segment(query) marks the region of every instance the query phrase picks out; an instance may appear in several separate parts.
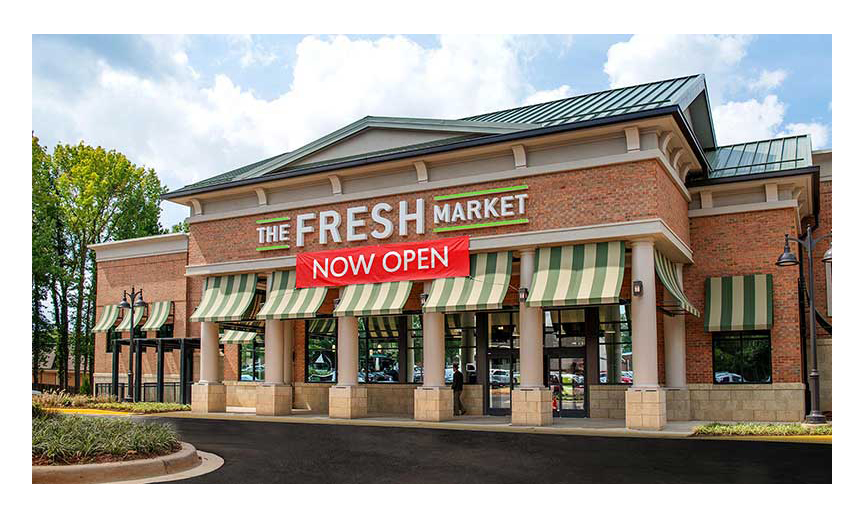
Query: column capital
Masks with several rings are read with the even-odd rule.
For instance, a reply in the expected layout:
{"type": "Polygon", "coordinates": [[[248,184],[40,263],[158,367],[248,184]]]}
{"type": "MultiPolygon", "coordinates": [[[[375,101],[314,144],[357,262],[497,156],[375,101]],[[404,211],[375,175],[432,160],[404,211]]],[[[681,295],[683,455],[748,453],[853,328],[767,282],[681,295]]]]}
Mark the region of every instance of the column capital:
{"type": "Polygon", "coordinates": [[[532,247],[530,248],[525,248],[517,249],[518,253],[519,253],[520,257],[524,255],[530,255],[532,256],[536,254],[536,248],[532,247]]]}
{"type": "Polygon", "coordinates": [[[640,237],[632,239],[628,242],[632,248],[641,247],[646,247],[651,246],[652,248],[656,241],[654,237],[640,237]]]}

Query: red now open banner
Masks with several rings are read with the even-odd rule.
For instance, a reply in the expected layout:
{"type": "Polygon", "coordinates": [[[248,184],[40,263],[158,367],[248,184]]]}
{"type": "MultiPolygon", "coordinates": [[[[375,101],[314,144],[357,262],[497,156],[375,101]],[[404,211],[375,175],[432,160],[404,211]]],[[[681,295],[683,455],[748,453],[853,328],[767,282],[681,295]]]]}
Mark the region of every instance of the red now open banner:
{"type": "Polygon", "coordinates": [[[417,242],[362,247],[297,254],[296,288],[336,286],[415,280],[424,280],[448,277],[468,276],[470,272],[469,236],[417,242]]]}

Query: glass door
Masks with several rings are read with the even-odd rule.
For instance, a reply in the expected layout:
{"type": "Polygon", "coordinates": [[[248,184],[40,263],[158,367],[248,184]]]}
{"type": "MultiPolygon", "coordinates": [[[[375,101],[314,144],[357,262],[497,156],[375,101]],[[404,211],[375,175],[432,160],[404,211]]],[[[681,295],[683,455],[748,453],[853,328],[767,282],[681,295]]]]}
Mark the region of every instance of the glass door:
{"type": "Polygon", "coordinates": [[[547,355],[546,366],[546,373],[547,383],[552,392],[553,417],[586,417],[585,368],[585,359],[584,355],[572,357],[559,357],[555,355],[547,355]]]}
{"type": "Polygon", "coordinates": [[[511,415],[511,398],[513,389],[519,386],[518,313],[513,312],[488,313],[488,345],[486,378],[487,404],[486,413],[490,415],[511,415]]]}

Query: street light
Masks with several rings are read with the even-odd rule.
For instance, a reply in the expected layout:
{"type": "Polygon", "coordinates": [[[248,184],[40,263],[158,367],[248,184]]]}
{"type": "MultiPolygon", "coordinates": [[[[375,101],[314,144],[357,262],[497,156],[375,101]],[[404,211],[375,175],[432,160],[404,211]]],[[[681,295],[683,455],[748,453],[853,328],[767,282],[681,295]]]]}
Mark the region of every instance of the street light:
{"type": "Polygon", "coordinates": [[[127,376],[127,388],[124,400],[127,402],[135,402],[135,394],[133,394],[133,348],[134,340],[135,308],[145,307],[146,303],[143,300],[143,289],[140,289],[136,292],[133,286],[130,294],[125,290],[119,306],[120,308],[130,310],[130,341],[129,358],[127,376]]]}
{"type": "MultiPolygon", "coordinates": [[[[809,303],[810,339],[812,362],[809,375],[811,395],[811,406],[810,413],[806,416],[805,421],[810,424],[821,424],[827,421],[820,409],[819,388],[819,377],[816,340],[816,315],[814,293],[814,273],[813,269],[814,263],[813,252],[816,245],[825,238],[831,236],[831,232],[815,240],[812,234],[812,228],[808,224],[805,239],[799,239],[786,234],[783,253],[779,256],[776,265],[781,267],[798,265],[799,261],[791,251],[789,245],[790,238],[804,247],[807,252],[807,262],[809,282],[805,287],[809,303]]],[[[831,246],[821,261],[831,263],[831,246]]]]}

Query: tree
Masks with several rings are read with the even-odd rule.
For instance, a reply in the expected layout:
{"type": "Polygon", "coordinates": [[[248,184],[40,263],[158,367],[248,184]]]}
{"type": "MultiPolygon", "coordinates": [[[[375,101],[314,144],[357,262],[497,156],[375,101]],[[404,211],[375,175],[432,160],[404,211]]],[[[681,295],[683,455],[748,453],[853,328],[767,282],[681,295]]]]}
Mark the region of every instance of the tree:
{"type": "MultiPolygon", "coordinates": [[[[160,195],[168,191],[160,182],[154,170],[137,166],[116,150],[107,151],[100,147],[93,148],[83,143],[76,145],[56,145],[53,156],[60,213],[69,231],[75,288],[74,339],[75,371],[75,390],[80,388],[81,356],[85,353],[92,359],[93,342],[88,331],[92,321],[90,314],[85,309],[87,299],[95,296],[95,278],[87,290],[88,262],[92,272],[95,259],[87,246],[110,239],[124,239],[162,233],[158,223],[160,195]]],[[[91,300],[90,307],[95,309],[95,300],[91,300]]]]}
{"type": "Polygon", "coordinates": [[[170,230],[170,233],[189,233],[189,226],[188,221],[185,220],[180,222],[173,225],[170,230]]]}
{"type": "Polygon", "coordinates": [[[50,158],[46,151],[39,143],[38,138],[32,135],[32,189],[31,208],[32,224],[31,228],[32,240],[32,272],[31,276],[32,296],[32,317],[31,321],[32,331],[32,364],[33,384],[38,383],[40,366],[49,356],[51,349],[55,346],[51,331],[51,327],[43,312],[43,303],[49,290],[56,267],[56,262],[52,260],[52,241],[53,227],[51,223],[52,201],[51,197],[50,158]]]}

